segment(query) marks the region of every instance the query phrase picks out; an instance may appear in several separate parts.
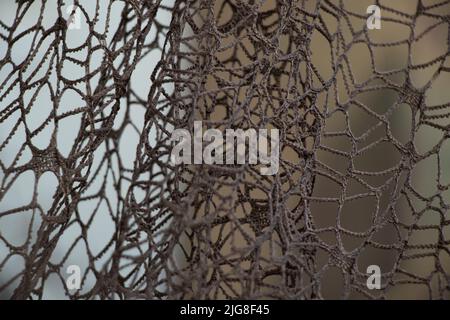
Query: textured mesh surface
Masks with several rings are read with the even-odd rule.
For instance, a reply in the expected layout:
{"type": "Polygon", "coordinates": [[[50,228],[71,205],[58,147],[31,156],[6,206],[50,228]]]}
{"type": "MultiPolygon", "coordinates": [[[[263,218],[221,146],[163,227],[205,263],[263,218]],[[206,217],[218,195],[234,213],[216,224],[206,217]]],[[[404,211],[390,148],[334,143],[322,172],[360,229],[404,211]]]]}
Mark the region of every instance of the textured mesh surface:
{"type": "Polygon", "coordinates": [[[368,2],[335,0],[249,1],[230,0],[178,1],[169,5],[156,1],[101,1],[91,13],[80,3],[82,26],[90,31],[79,47],[67,47],[67,18],[61,0],[52,25],[43,26],[47,1],[20,1],[10,4],[18,7],[12,23],[1,22],[0,35],[2,50],[0,89],[0,122],[4,127],[0,153],[14,154],[8,162],[2,157],[0,199],[18,196],[13,186],[24,174],[32,174],[32,182],[26,187],[32,196],[19,204],[1,206],[0,226],[13,216],[26,217],[26,227],[20,230],[23,241],[13,242],[4,228],[0,234],[0,292],[5,298],[42,298],[51,286],[62,286],[62,292],[73,298],[199,298],[280,298],[285,299],[413,297],[426,298],[448,298],[450,274],[450,179],[448,167],[450,162],[449,31],[450,1],[375,1],[382,11],[382,30],[368,30],[366,26],[368,2]],[[278,128],[281,134],[280,170],[274,176],[261,176],[256,165],[173,165],[168,161],[171,149],[170,135],[174,128],[192,129],[194,120],[201,120],[208,128],[278,128]],[[66,265],[83,264],[81,290],[69,290],[66,286],[66,265]],[[366,267],[377,263],[383,272],[381,290],[370,290],[366,286],[366,267]],[[39,181],[50,171],[58,183],[49,205],[44,205],[39,198],[49,192],[39,181]],[[136,93],[132,76],[140,71],[151,85],[145,97],[136,93]],[[31,46],[21,52],[24,59],[18,62],[14,47],[23,37],[30,37],[31,46]],[[36,100],[40,94],[50,97],[51,112],[43,115],[36,100]],[[24,26],[25,17],[34,5],[37,19],[29,26],[24,26]],[[60,130],[68,130],[76,134],[71,142],[58,137],[60,130]],[[80,69],[69,76],[63,72],[68,63],[80,69]],[[156,51],[156,64],[140,63],[156,51]],[[170,24],[158,20],[159,11],[169,15],[170,24]],[[37,146],[37,136],[49,137],[43,146],[37,146]],[[65,95],[69,92],[79,98],[79,105],[65,95]],[[38,125],[30,126],[30,117],[41,119],[38,125]],[[132,155],[123,151],[126,145],[133,145],[132,155]],[[112,14],[121,22],[111,27],[112,14]],[[107,235],[103,244],[94,234],[107,235]],[[90,61],[96,56],[100,62],[94,67],[90,61]],[[119,2],[122,6],[118,14],[113,8],[119,2]],[[77,125],[65,120],[77,118],[77,125]],[[70,148],[64,155],[61,145],[70,148]]]}

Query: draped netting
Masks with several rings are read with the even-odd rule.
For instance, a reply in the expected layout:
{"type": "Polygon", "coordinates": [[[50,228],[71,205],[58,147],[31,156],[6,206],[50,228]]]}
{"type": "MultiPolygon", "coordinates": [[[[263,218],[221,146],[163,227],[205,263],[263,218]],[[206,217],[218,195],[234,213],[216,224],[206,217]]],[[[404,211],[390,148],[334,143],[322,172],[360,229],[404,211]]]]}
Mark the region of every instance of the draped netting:
{"type": "Polygon", "coordinates": [[[20,0],[9,3],[15,13],[0,23],[0,121],[1,125],[0,254],[0,294],[2,298],[41,299],[56,292],[74,299],[255,299],[388,298],[393,297],[448,298],[450,289],[450,110],[449,81],[450,1],[273,0],[73,1],[74,11],[68,15],[65,8],[72,3],[20,0]],[[274,175],[260,175],[259,165],[175,164],[170,162],[171,132],[179,127],[191,131],[195,120],[202,120],[205,129],[280,129],[280,170],[274,175]],[[366,7],[376,3],[382,12],[381,29],[368,30],[366,7]],[[382,273],[380,290],[371,290],[366,286],[368,265],[378,265],[382,273]],[[81,289],[66,287],[68,265],[81,266],[81,289]],[[78,13],[80,30],[68,28],[78,13]],[[72,38],[81,42],[76,46],[68,45],[72,38]]]}

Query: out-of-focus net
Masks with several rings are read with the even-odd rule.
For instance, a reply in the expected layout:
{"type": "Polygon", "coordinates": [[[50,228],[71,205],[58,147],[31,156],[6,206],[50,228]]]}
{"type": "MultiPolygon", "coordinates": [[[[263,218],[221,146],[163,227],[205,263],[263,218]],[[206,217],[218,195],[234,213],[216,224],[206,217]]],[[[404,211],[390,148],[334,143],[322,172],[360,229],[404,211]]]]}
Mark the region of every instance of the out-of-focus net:
{"type": "Polygon", "coordinates": [[[14,243],[1,228],[0,293],[4,298],[41,299],[52,286],[60,286],[69,298],[179,299],[252,298],[312,299],[332,297],[357,298],[415,297],[426,298],[448,298],[450,275],[450,121],[449,1],[378,1],[310,0],[246,1],[234,0],[174,1],[98,1],[94,12],[88,12],[81,1],[73,1],[89,34],[79,47],[66,46],[69,33],[66,5],[60,0],[52,25],[42,25],[49,1],[10,1],[17,9],[12,23],[1,22],[0,124],[5,125],[0,150],[5,155],[9,147],[15,150],[9,162],[2,158],[0,199],[18,196],[12,188],[21,175],[32,172],[34,179],[27,187],[32,195],[28,202],[0,209],[0,226],[13,216],[25,216],[27,223],[21,230],[23,241],[14,243]],[[280,169],[276,175],[261,176],[257,165],[171,165],[171,132],[176,128],[192,129],[194,120],[202,120],[206,128],[276,128],[280,130],[280,169]],[[48,206],[38,200],[47,187],[39,187],[40,178],[49,172],[57,178],[57,187],[48,206]],[[83,264],[81,289],[71,291],[66,285],[66,266],[83,264]],[[382,29],[368,30],[366,8],[373,3],[382,9],[382,29]],[[382,289],[368,290],[366,267],[372,264],[381,266],[382,289]],[[132,76],[139,71],[151,85],[146,97],[136,93],[132,76]],[[23,60],[16,62],[14,46],[27,36],[31,40],[23,60]],[[43,116],[35,99],[40,93],[50,97],[51,111],[43,116]],[[133,145],[133,160],[129,166],[124,164],[124,145],[133,145]],[[35,23],[23,28],[28,10],[38,7],[35,23]],[[68,127],[76,136],[71,142],[58,138],[58,132],[68,127]],[[49,138],[45,147],[36,146],[35,140],[46,130],[49,138]],[[158,52],[156,67],[141,62],[153,52],[158,52]],[[67,64],[75,65],[80,71],[71,77],[63,73],[67,64]],[[81,101],[79,106],[63,96],[70,91],[81,101]],[[155,17],[163,10],[171,19],[165,24],[155,17]],[[106,242],[100,245],[95,236],[109,231],[106,242]],[[43,120],[36,126],[29,126],[30,116],[43,120]],[[113,29],[110,25],[113,13],[119,22],[113,29]],[[119,3],[122,7],[119,15],[111,9],[119,3]],[[90,63],[94,56],[100,57],[97,67],[90,63]],[[60,150],[62,145],[70,149],[64,156],[60,150]],[[64,120],[78,118],[77,126],[64,120]]]}

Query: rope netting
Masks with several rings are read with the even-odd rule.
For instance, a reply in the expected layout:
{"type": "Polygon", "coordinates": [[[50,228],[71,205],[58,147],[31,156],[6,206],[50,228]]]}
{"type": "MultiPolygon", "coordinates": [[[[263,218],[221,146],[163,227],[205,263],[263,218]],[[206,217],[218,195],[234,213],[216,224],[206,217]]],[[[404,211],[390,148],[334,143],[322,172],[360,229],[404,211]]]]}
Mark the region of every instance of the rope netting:
{"type": "Polygon", "coordinates": [[[12,13],[0,21],[0,118],[1,128],[0,251],[0,294],[2,298],[35,299],[50,297],[53,291],[74,299],[160,299],[275,298],[280,299],[363,298],[448,298],[450,290],[450,95],[448,87],[450,80],[450,1],[415,0],[393,1],[307,0],[75,1],[24,0],[7,3],[12,13]],[[171,164],[171,134],[177,127],[193,131],[194,121],[202,120],[205,129],[278,129],[280,133],[279,171],[274,175],[261,175],[258,165],[171,164]],[[366,8],[373,4],[380,7],[382,15],[380,30],[368,30],[366,8]],[[380,290],[367,288],[367,266],[378,265],[382,272],[380,290]],[[66,287],[68,265],[81,266],[81,289],[66,287]],[[77,18],[78,28],[68,28],[77,18]],[[72,3],[73,12],[65,10],[72,3]]]}

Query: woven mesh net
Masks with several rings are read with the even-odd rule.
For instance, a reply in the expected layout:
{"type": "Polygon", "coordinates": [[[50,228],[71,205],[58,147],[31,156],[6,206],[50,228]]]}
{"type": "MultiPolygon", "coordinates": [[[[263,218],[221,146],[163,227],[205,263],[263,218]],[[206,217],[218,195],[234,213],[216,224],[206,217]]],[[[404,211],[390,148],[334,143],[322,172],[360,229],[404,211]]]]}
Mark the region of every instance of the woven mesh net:
{"type": "Polygon", "coordinates": [[[76,1],[12,0],[4,4],[0,32],[0,155],[0,294],[2,298],[37,299],[52,297],[79,299],[256,299],[389,298],[448,298],[450,290],[450,121],[449,1],[406,0],[402,1],[308,0],[76,1]],[[173,144],[170,139],[174,128],[192,129],[195,120],[202,120],[205,128],[280,129],[280,168],[276,175],[261,175],[257,165],[173,165],[169,160],[173,144]],[[382,29],[368,30],[366,8],[373,3],[381,7],[382,29]],[[368,265],[378,265],[382,273],[380,290],[371,290],[366,286],[368,265]],[[81,266],[81,288],[69,289],[66,283],[68,265],[81,266]]]}

